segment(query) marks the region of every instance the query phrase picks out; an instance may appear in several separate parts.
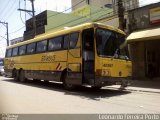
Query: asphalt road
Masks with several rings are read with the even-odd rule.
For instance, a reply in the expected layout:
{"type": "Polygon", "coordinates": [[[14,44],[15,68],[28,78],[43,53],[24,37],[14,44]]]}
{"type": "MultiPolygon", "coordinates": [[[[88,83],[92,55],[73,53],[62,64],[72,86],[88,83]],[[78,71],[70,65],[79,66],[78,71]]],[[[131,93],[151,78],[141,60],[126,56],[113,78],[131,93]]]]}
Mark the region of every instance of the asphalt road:
{"type": "Polygon", "coordinates": [[[28,114],[32,113],[33,114],[40,114],[73,113],[83,113],[87,114],[98,113],[102,114],[105,113],[156,113],[160,114],[160,94],[158,93],[147,92],[133,91],[121,91],[109,88],[106,87],[98,91],[95,91],[89,88],[81,87],[74,91],[69,91],[65,90],[61,84],[51,83],[37,82],[29,81],[26,83],[22,83],[16,82],[11,79],[0,77],[0,113],[7,113],[24,114],[22,113],[28,114]]]}

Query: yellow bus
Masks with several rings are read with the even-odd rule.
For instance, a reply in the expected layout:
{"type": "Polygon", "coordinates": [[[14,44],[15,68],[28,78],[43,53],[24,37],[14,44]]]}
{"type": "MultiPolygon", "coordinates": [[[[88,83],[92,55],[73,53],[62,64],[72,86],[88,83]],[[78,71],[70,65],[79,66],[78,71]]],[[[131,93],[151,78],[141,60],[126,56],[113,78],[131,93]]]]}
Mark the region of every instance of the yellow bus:
{"type": "Polygon", "coordinates": [[[104,86],[111,85],[119,84],[124,87],[127,86],[127,81],[130,76],[131,78],[132,70],[132,65],[130,60],[123,53],[120,47],[125,41],[125,33],[122,31],[113,27],[98,23],[86,23],[72,27],[68,27],[63,29],[42,34],[32,39],[7,47],[5,60],[4,61],[4,65],[5,73],[13,77],[17,81],[25,82],[29,78],[35,80],[40,80],[60,82],[62,83],[66,89],[72,89],[79,85],[88,85],[92,87],[98,89],[104,86]]]}

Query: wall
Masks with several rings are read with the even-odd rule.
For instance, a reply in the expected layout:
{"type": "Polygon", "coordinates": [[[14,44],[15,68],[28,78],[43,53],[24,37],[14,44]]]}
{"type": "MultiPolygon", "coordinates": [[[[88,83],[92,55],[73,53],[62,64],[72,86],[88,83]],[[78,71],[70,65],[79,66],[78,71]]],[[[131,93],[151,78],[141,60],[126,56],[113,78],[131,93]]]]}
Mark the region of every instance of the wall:
{"type": "Polygon", "coordinates": [[[145,54],[145,49],[144,44],[145,46],[144,42],[140,42],[136,43],[132,43],[129,45],[129,49],[130,55],[132,62],[133,66],[132,67],[133,70],[131,71],[133,72],[132,75],[134,79],[144,78],[145,76],[145,59],[144,54],[145,56],[144,52],[145,54]]]}

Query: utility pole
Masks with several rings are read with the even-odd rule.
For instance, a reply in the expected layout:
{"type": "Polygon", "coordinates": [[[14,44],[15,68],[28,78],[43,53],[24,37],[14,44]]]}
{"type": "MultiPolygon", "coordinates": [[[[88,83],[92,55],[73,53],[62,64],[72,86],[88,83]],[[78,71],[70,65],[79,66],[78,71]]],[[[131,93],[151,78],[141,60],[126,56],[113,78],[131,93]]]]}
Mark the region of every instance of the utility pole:
{"type": "Polygon", "coordinates": [[[118,10],[119,24],[119,29],[123,30],[124,32],[124,8],[122,0],[117,0],[118,4],[117,2],[118,6],[118,10]]]}
{"type": "MultiPolygon", "coordinates": [[[[32,10],[20,9],[20,8],[17,10],[22,11],[29,13],[31,12],[32,14],[33,28],[33,36],[37,35],[36,34],[36,20],[34,6],[34,0],[28,0],[30,1],[32,6],[32,10]]],[[[25,1],[27,0],[23,0],[25,1]]],[[[30,15],[31,15],[31,14],[30,13],[30,15]]]]}
{"type": "Polygon", "coordinates": [[[86,0],[86,2],[89,6],[90,4],[90,0],[86,0]]]}
{"type": "Polygon", "coordinates": [[[9,40],[8,27],[8,23],[6,22],[2,22],[0,20],[0,23],[2,23],[6,28],[7,35],[6,33],[7,37],[7,40],[6,38],[7,44],[8,47],[9,45],[9,40]]]}

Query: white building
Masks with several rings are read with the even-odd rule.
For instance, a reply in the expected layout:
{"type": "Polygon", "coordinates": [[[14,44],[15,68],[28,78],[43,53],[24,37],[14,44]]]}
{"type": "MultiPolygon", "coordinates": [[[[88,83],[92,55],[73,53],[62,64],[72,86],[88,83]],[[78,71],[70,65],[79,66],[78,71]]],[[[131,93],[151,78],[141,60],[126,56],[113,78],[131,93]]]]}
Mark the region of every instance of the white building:
{"type": "MultiPolygon", "coordinates": [[[[117,1],[119,0],[88,0],[81,2],[83,0],[71,0],[72,8],[72,10],[75,10],[84,6],[88,4],[96,7],[100,7],[104,8],[106,7],[113,8],[113,9],[115,12],[116,14],[117,10],[117,1]]],[[[123,2],[123,3],[125,10],[129,10],[132,9],[139,7],[139,0],[122,0],[123,2]]]]}
{"type": "Polygon", "coordinates": [[[17,38],[10,40],[10,45],[12,45],[23,41],[23,37],[18,37],[20,38],[17,38]]]}

